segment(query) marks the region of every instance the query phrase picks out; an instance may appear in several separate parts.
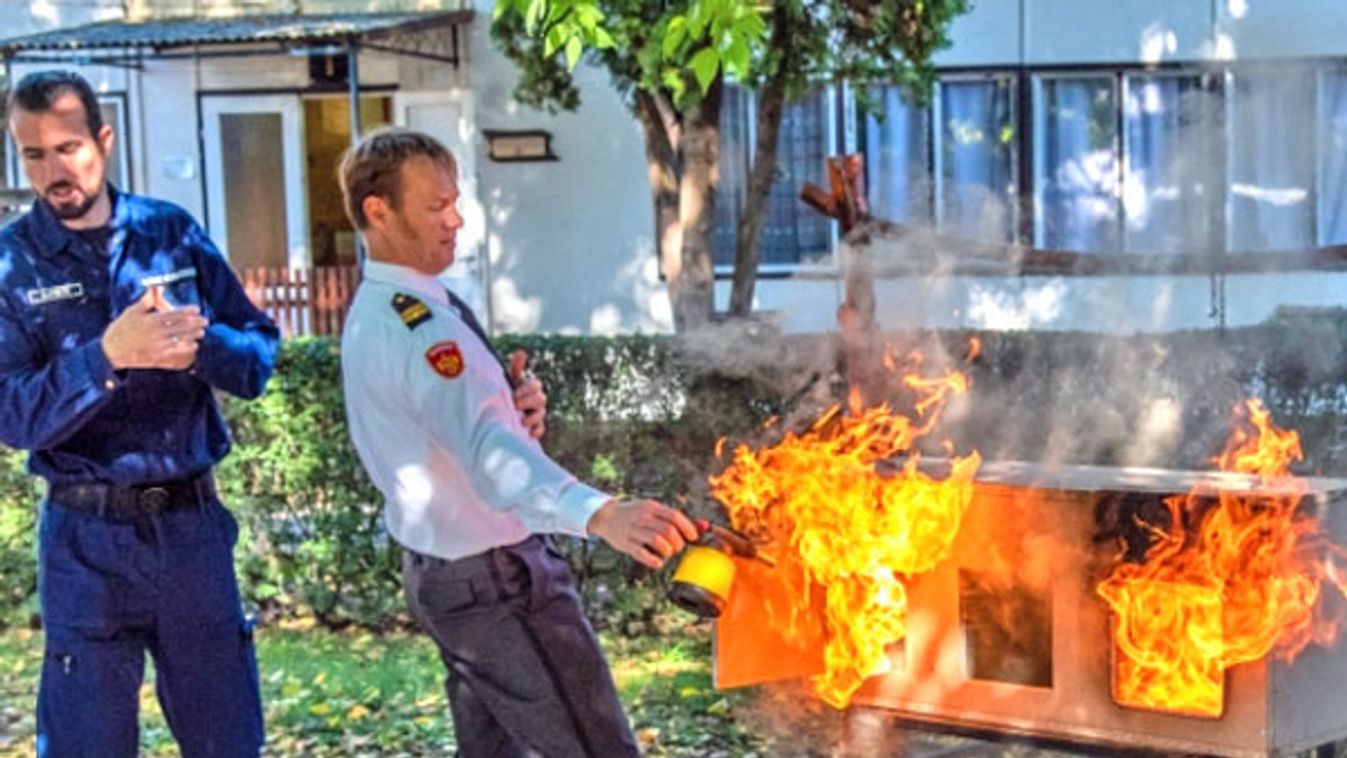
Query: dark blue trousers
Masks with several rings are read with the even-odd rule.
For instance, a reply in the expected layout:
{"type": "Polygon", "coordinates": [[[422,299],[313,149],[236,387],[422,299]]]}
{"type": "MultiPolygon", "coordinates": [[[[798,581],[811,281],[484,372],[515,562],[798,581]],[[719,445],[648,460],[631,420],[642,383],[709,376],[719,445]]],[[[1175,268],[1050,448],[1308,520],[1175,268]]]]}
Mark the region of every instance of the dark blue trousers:
{"type": "Polygon", "coordinates": [[[621,707],[609,669],[581,607],[567,563],[546,539],[534,536],[518,544],[451,561],[405,551],[403,565],[407,597],[414,617],[436,642],[447,670],[446,685],[460,758],[639,758],[640,753],[621,707]]]}
{"type": "Polygon", "coordinates": [[[216,500],[121,521],[45,502],[39,527],[39,589],[46,642],[37,706],[38,758],[132,758],[138,754],[138,705],[147,651],[154,658],[157,696],[184,758],[256,758],[263,742],[262,714],[251,628],[243,617],[231,552],[239,531],[233,516],[216,500]]]}

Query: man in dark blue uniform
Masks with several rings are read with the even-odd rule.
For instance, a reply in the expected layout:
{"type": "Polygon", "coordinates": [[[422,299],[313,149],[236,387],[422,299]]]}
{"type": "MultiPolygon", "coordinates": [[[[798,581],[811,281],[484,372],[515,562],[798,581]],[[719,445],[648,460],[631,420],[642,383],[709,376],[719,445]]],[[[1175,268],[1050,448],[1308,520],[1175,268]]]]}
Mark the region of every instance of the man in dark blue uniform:
{"type": "Polygon", "coordinates": [[[251,630],[243,617],[231,555],[238,525],[217,499],[210,468],[229,451],[228,433],[213,398],[213,388],[249,399],[260,394],[272,370],[278,335],[275,326],[249,302],[225,260],[189,214],[171,204],[120,192],[107,183],[105,168],[115,135],[102,123],[94,93],[82,77],[62,72],[41,72],[22,78],[6,102],[8,126],[37,199],[32,211],[0,231],[0,443],[31,451],[29,469],[49,483],[39,526],[39,591],[47,644],[38,697],[37,755],[55,758],[136,756],[138,744],[138,700],[146,650],[154,657],[158,698],[185,758],[256,757],[264,739],[251,630]]]}

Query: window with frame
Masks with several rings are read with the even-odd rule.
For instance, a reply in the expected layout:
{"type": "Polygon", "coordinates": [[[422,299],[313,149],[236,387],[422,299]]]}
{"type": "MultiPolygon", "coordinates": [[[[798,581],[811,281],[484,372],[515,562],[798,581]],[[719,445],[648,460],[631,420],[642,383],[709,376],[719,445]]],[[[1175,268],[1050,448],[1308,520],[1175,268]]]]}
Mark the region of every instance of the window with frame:
{"type": "Polygon", "coordinates": [[[129,155],[129,141],[130,137],[125,116],[125,98],[121,96],[99,98],[99,105],[104,124],[111,126],[115,132],[114,146],[106,166],[106,176],[110,182],[123,191],[134,191],[131,185],[129,155]]]}
{"type": "Polygon", "coordinates": [[[1228,191],[1226,196],[1227,250],[1242,252],[1267,252],[1304,249],[1314,246],[1315,135],[1314,131],[1315,81],[1312,71],[1301,69],[1269,69],[1227,72],[1228,191]]]}
{"type": "Polygon", "coordinates": [[[1016,80],[1008,74],[970,78],[943,78],[937,85],[934,167],[937,226],[942,233],[980,241],[1011,242],[1017,238],[1018,212],[1018,193],[1016,80]]]}
{"type": "MultiPolygon", "coordinates": [[[[825,162],[836,141],[833,121],[835,90],[825,86],[784,107],[778,150],[777,178],[770,190],[760,240],[761,249],[760,270],[789,270],[831,257],[834,237],[833,222],[799,201],[801,188],[810,183],[827,186],[825,162]]],[[[734,85],[726,86],[721,116],[720,172],[712,234],[713,258],[718,269],[726,271],[733,267],[738,225],[744,212],[756,130],[756,97],[752,91],[734,85]]]]}
{"type": "Polygon", "coordinates": [[[1324,246],[1347,244],[1347,66],[1335,65],[1321,70],[1318,75],[1319,110],[1317,120],[1320,126],[1318,138],[1319,172],[1317,188],[1318,205],[1317,242],[1324,246]]]}
{"type": "Polygon", "coordinates": [[[7,126],[8,120],[4,105],[8,97],[10,83],[4,72],[0,70],[0,120],[5,126],[0,137],[0,190],[9,189],[14,186],[14,182],[11,178],[11,172],[14,168],[12,164],[12,143],[7,126]]]}
{"type": "Polygon", "coordinates": [[[1209,253],[1217,214],[1213,201],[1221,192],[1224,157],[1220,139],[1222,101],[1220,91],[1208,91],[1199,75],[1188,73],[1148,73],[1123,76],[1123,250],[1129,253],[1152,255],[1200,255],[1209,253]]]}
{"type": "Polygon", "coordinates": [[[1122,213],[1116,76],[1079,75],[1069,76],[1039,77],[1035,83],[1036,99],[1033,160],[1034,170],[1034,245],[1042,248],[1099,253],[1116,252],[1120,246],[1122,213]]]}
{"type": "Polygon", "coordinates": [[[872,214],[888,220],[915,225],[928,225],[932,218],[932,205],[930,109],[917,104],[904,88],[897,86],[871,88],[869,98],[876,113],[865,113],[862,120],[867,192],[872,214]]]}

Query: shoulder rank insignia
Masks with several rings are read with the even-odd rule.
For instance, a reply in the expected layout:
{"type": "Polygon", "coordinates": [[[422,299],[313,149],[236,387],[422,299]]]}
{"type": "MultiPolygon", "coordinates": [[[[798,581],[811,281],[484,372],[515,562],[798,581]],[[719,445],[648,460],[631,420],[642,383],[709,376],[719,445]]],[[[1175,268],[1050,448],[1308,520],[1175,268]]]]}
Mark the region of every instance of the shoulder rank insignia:
{"type": "Polygon", "coordinates": [[[442,341],[429,348],[426,353],[426,359],[433,370],[443,377],[451,379],[456,378],[462,374],[464,367],[464,361],[462,353],[455,341],[442,341]]]}
{"type": "Polygon", "coordinates": [[[392,306],[399,314],[403,322],[408,328],[413,330],[418,326],[432,318],[432,313],[424,303],[416,298],[403,293],[396,293],[391,302],[392,306]]]}

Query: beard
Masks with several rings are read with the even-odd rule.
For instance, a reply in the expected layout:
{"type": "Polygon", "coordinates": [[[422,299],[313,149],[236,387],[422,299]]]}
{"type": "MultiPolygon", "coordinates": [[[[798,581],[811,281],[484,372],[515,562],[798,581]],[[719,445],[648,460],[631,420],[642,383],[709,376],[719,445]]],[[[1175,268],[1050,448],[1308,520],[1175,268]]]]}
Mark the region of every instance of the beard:
{"type": "Polygon", "coordinates": [[[59,219],[67,221],[78,219],[86,215],[93,207],[103,192],[103,185],[100,181],[98,189],[93,192],[86,192],[69,181],[60,181],[48,187],[44,193],[44,197],[59,219]],[[51,198],[54,191],[68,188],[76,191],[67,201],[59,202],[51,198]]]}

